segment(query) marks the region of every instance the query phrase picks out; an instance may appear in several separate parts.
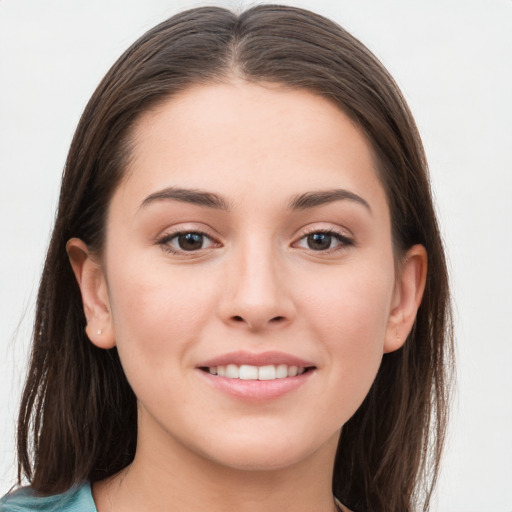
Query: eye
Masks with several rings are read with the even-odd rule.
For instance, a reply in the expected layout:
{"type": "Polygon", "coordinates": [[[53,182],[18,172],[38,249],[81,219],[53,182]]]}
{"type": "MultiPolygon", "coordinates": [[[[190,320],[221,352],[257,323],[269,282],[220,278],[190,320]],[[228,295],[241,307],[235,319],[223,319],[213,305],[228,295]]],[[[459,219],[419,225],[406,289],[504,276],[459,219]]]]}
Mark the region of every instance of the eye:
{"type": "Polygon", "coordinates": [[[164,236],[158,243],[170,252],[174,253],[185,252],[193,252],[209,248],[215,245],[215,243],[207,234],[200,232],[191,231],[189,232],[180,232],[164,236]]]}
{"type": "Polygon", "coordinates": [[[297,246],[303,248],[315,251],[327,251],[348,246],[353,245],[353,241],[349,238],[335,231],[330,230],[326,231],[318,231],[310,233],[303,237],[298,241],[297,246]]]}

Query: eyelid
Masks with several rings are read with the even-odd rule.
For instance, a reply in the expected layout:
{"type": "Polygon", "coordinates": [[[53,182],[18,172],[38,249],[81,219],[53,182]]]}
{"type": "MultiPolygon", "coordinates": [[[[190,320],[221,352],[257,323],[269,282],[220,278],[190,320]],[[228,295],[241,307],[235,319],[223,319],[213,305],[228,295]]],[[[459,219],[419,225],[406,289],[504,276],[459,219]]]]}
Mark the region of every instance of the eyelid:
{"type": "MultiPolygon", "coordinates": [[[[182,256],[191,257],[197,256],[212,248],[221,247],[223,244],[217,236],[211,234],[208,229],[204,229],[200,227],[184,223],[185,225],[172,226],[155,238],[154,243],[162,247],[162,249],[173,254],[182,256]],[[188,234],[193,233],[201,235],[210,241],[209,246],[194,250],[189,251],[173,247],[169,242],[180,235],[188,234]]],[[[318,254],[324,254],[325,255],[345,250],[349,247],[356,245],[355,239],[351,233],[347,233],[348,230],[338,227],[316,225],[304,228],[300,234],[290,246],[298,248],[318,254]],[[311,234],[328,234],[338,240],[337,246],[326,249],[313,249],[306,247],[300,247],[299,243],[311,234]]]]}
{"type": "Polygon", "coordinates": [[[349,247],[357,245],[353,236],[344,232],[341,228],[315,226],[306,229],[296,240],[291,246],[295,246],[300,242],[310,235],[315,234],[327,234],[338,239],[339,244],[335,247],[324,250],[316,250],[305,247],[298,247],[300,248],[318,254],[324,254],[324,255],[345,250],[349,247]]]}
{"type": "Polygon", "coordinates": [[[222,245],[218,238],[214,236],[206,230],[192,226],[189,227],[185,226],[175,226],[166,230],[155,239],[155,244],[161,246],[162,249],[173,254],[183,256],[194,257],[215,246],[219,247],[222,245]],[[206,247],[196,250],[187,251],[171,246],[169,242],[180,235],[189,234],[191,233],[198,234],[210,240],[211,244],[209,247],[206,247]]]}

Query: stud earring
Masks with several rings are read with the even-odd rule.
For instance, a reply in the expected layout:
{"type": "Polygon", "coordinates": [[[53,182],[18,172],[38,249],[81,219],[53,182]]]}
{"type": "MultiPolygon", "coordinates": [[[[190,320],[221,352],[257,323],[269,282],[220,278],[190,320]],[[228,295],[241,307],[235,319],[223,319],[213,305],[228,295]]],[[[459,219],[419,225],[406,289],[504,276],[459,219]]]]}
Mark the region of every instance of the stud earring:
{"type": "Polygon", "coordinates": [[[97,332],[98,335],[101,335],[102,333],[102,329],[98,329],[97,332]]]}

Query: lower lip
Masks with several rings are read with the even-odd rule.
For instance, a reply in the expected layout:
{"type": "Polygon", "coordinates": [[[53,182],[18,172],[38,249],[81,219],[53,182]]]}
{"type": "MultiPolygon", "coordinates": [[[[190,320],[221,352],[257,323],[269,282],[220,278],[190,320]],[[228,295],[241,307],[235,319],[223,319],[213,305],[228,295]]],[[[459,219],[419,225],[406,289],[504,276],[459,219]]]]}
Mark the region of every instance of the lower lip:
{"type": "Polygon", "coordinates": [[[283,396],[297,389],[307,382],[314,374],[316,370],[312,369],[298,376],[271,380],[254,380],[232,379],[211,374],[202,370],[198,370],[210,385],[223,392],[236,398],[256,402],[272,400],[283,396]]]}

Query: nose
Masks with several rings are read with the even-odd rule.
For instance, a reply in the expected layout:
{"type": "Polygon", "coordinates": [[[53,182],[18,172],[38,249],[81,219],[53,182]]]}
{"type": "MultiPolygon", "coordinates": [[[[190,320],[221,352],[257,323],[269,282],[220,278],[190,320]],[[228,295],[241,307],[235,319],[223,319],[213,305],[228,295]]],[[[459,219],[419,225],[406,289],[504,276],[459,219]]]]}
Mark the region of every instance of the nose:
{"type": "Polygon", "coordinates": [[[286,325],[290,323],[295,316],[295,308],[284,265],[272,251],[270,247],[255,246],[259,244],[247,244],[246,249],[240,249],[236,255],[227,263],[226,276],[219,306],[219,311],[223,321],[233,326],[238,326],[254,332],[286,325]]]}

